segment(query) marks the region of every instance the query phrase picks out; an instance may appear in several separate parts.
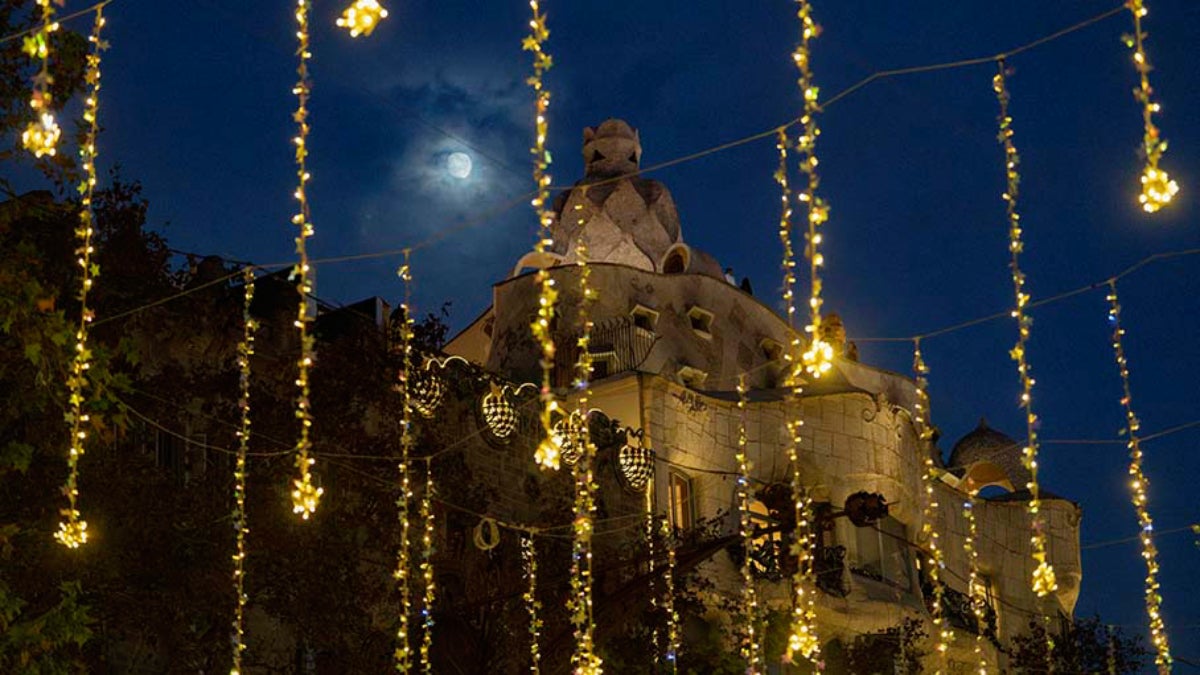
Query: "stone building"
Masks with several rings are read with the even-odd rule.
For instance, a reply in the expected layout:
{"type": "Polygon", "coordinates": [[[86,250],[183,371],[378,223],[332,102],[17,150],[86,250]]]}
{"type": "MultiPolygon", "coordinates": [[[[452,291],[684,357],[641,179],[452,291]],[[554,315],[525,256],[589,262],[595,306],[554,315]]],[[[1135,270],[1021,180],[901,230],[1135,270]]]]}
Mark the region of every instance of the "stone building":
{"type": "MultiPolygon", "coordinates": [[[[638,133],[622,120],[610,120],[584,132],[585,176],[554,200],[553,248],[521,257],[508,277],[493,286],[493,305],[446,346],[445,351],[510,382],[535,382],[540,377],[539,350],[528,329],[539,299],[533,269],[548,268],[560,292],[555,384],[566,389],[577,353],[574,343],[580,269],[575,258],[576,238],[586,241],[591,284],[599,293],[590,310],[595,326],[589,348],[594,361],[592,405],[623,424],[644,430],[645,444],[654,451],[653,503],[677,529],[685,531],[703,521],[730,533],[736,531],[735,460],[739,422],[735,385],[739,374],[746,373],[749,390],[746,418],[753,481],[756,487],[755,518],[768,533],[789,510],[771,504],[772,487],[790,485],[782,359],[793,332],[772,306],[729,282],[716,258],[687,244],[671,194],[662,183],[637,175],[642,149],[638,133]]],[[[1051,560],[1060,578],[1058,593],[1041,601],[1031,593],[1027,473],[1020,461],[1021,444],[984,424],[954,444],[948,458],[921,441],[912,421],[916,389],[911,378],[858,362],[834,320],[830,337],[840,354],[831,373],[803,385],[801,478],[818,504],[818,624],[825,644],[891,629],[912,617],[928,623],[931,589],[923,564],[922,472],[929,453],[938,467],[936,528],[945,551],[946,614],[958,637],[950,655],[957,669],[968,672],[976,632],[984,632],[989,662],[1003,664],[1003,649],[1036,618],[1046,614],[1070,621],[1081,579],[1078,505],[1043,491],[1051,560]],[[979,561],[989,600],[986,625],[976,625],[967,593],[967,562],[962,544],[967,528],[962,513],[967,487],[986,488],[976,507],[979,561]],[[884,497],[888,515],[864,527],[845,516],[847,500],[860,492],[884,497]]],[[[788,607],[790,595],[782,556],[755,556],[760,594],[769,606],[788,607]]],[[[715,582],[715,593],[736,598],[740,577],[733,556],[717,552],[700,565],[701,573],[715,582]]],[[[781,533],[771,532],[756,542],[765,551],[786,552],[781,533]]]]}

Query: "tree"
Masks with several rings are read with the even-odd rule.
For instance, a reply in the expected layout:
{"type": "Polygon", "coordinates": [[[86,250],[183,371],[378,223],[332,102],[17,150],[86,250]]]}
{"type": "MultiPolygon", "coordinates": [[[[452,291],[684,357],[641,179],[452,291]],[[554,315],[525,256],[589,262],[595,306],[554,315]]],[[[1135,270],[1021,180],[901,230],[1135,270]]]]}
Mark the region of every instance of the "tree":
{"type": "MultiPolygon", "coordinates": [[[[1098,615],[1082,619],[1077,619],[1068,625],[1064,633],[1054,636],[1053,664],[1054,672],[1067,673],[1098,672],[1123,674],[1140,672],[1150,652],[1146,649],[1140,635],[1127,635],[1120,627],[1103,624],[1098,615]]],[[[1028,634],[1014,638],[1011,665],[1026,673],[1043,673],[1048,671],[1046,629],[1041,621],[1030,621],[1028,634]]]]}

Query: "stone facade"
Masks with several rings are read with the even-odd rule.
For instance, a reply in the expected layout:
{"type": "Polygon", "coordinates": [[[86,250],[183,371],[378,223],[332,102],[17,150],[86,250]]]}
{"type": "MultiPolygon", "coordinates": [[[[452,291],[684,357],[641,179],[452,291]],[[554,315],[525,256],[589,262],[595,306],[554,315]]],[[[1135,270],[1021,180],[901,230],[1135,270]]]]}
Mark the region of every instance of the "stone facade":
{"type": "MultiPolygon", "coordinates": [[[[538,380],[538,352],[527,328],[537,305],[537,287],[524,267],[548,267],[560,290],[558,383],[565,386],[573,361],[579,273],[572,242],[581,235],[590,246],[591,282],[599,297],[590,310],[596,324],[591,349],[600,366],[593,381],[594,405],[625,425],[642,429],[656,457],[654,507],[682,527],[714,521],[724,534],[736,531],[735,457],[740,419],[734,389],[739,373],[748,373],[749,397],[745,418],[754,487],[761,495],[769,486],[790,483],[785,420],[798,412],[803,421],[800,462],[802,481],[821,508],[821,589],[817,613],[822,639],[847,639],[897,626],[904,618],[930,618],[923,587],[922,478],[925,459],[931,452],[942,476],[934,488],[940,507],[934,524],[946,553],[945,585],[959,599],[967,592],[967,560],[961,544],[967,531],[962,511],[965,481],[986,475],[1008,491],[977,503],[979,562],[997,619],[985,646],[993,663],[1003,663],[1001,648],[1042,614],[1072,616],[1081,577],[1078,505],[1052,495],[1045,499],[1051,558],[1060,578],[1060,592],[1043,602],[1030,591],[1031,558],[1023,476],[1012,468],[1010,450],[994,444],[985,452],[970,443],[970,465],[944,467],[940,450],[923,445],[913,424],[914,384],[909,378],[840,357],[828,376],[806,384],[799,404],[791,403],[781,386],[783,349],[793,337],[785,321],[769,306],[725,280],[715,259],[687,246],[667,188],[635,175],[641,156],[640,138],[626,123],[612,120],[584,133],[588,175],[558,200],[553,254],[523,257],[512,276],[494,286],[494,306],[447,345],[447,350],[499,376],[518,382],[538,380]],[[847,498],[859,492],[878,493],[889,503],[887,523],[858,528],[840,514],[847,498]]],[[[721,596],[736,597],[741,580],[732,556],[720,551],[700,566],[721,596]]],[[[791,597],[787,580],[765,578],[758,589],[769,605],[787,608],[791,597]]],[[[969,668],[976,627],[963,624],[951,656],[957,668],[969,668]]]]}

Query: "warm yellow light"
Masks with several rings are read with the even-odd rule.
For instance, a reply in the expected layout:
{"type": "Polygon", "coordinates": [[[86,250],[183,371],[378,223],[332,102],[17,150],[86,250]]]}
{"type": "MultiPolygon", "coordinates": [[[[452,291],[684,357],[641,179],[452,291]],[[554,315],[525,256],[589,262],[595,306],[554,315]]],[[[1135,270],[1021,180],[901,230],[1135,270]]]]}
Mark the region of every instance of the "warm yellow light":
{"type": "Polygon", "coordinates": [[[1130,461],[1128,472],[1131,477],[1131,498],[1141,531],[1140,541],[1147,572],[1144,582],[1144,597],[1151,639],[1156,651],[1155,661],[1160,674],[1170,674],[1173,663],[1165,623],[1161,615],[1162,596],[1159,592],[1157,550],[1152,540],[1153,520],[1149,511],[1147,489],[1150,483],[1143,470],[1143,455],[1138,434],[1140,422],[1132,406],[1132,393],[1130,384],[1129,367],[1123,344],[1125,331],[1121,323],[1121,307],[1117,292],[1116,280],[1111,278],[1106,298],[1109,303],[1108,317],[1113,329],[1111,340],[1115,358],[1122,384],[1122,393],[1120,401],[1125,413],[1130,461]]]}
{"type": "Polygon", "coordinates": [[[412,507],[413,495],[410,476],[411,472],[410,459],[414,442],[412,413],[413,405],[411,393],[414,358],[412,345],[414,320],[411,305],[411,250],[405,249],[403,253],[403,262],[396,272],[403,286],[403,302],[400,307],[401,322],[398,328],[397,347],[401,361],[397,387],[401,417],[400,455],[397,467],[398,471],[399,493],[396,503],[400,533],[395,567],[393,574],[400,597],[396,638],[396,647],[393,652],[394,667],[398,672],[407,673],[412,665],[412,654],[409,638],[412,609],[411,589],[409,581],[412,554],[410,547],[411,529],[410,514],[412,507]]]}
{"type": "MultiPolygon", "coordinates": [[[[1010,97],[1006,82],[1006,66],[1001,58],[992,83],[999,105],[999,141],[1005,153],[1006,192],[1002,194],[1009,223],[1009,249],[1011,257],[1010,266],[1014,290],[1015,306],[1011,314],[1016,320],[1018,339],[1009,356],[1016,362],[1021,389],[1020,399],[1026,420],[1027,442],[1023,450],[1023,464],[1031,472],[1028,487],[1031,496],[1027,504],[1027,511],[1031,519],[1031,556],[1037,565],[1032,575],[1031,588],[1039,598],[1057,591],[1056,575],[1048,559],[1044,519],[1040,512],[1037,456],[1039,448],[1037,429],[1039,421],[1033,409],[1032,390],[1035,383],[1027,359],[1027,346],[1033,319],[1025,313],[1029,296],[1023,291],[1026,278],[1019,265],[1020,255],[1024,248],[1017,204],[1020,180],[1019,170],[1020,158],[1013,140],[1012,118],[1008,112],[1010,97]]],[[[1053,640],[1051,634],[1047,632],[1047,641],[1053,640]]]]}
{"type": "Polygon", "coordinates": [[[1159,162],[1168,147],[1153,119],[1153,115],[1161,111],[1161,105],[1153,100],[1153,90],[1149,81],[1149,74],[1152,68],[1144,48],[1145,34],[1141,21],[1148,13],[1144,0],[1128,0],[1126,4],[1133,17],[1134,33],[1125,37],[1125,44],[1133,50],[1133,60],[1139,76],[1139,85],[1134,90],[1135,99],[1141,104],[1144,130],[1142,148],[1146,163],[1140,179],[1141,186],[1139,201],[1146,213],[1154,213],[1170,203],[1179,191],[1179,185],[1170,178],[1167,172],[1159,168],[1159,162]]]}
{"type": "Polygon", "coordinates": [[[526,535],[522,535],[520,539],[522,559],[527,583],[527,589],[522,597],[530,621],[528,630],[530,638],[530,671],[532,675],[538,675],[540,671],[540,635],[543,625],[543,621],[540,616],[542,605],[536,597],[538,564],[536,554],[536,543],[532,532],[526,535]]]}
{"type": "MultiPolygon", "coordinates": [[[[39,62],[39,72],[33,77],[30,107],[35,115],[34,121],[30,122],[22,134],[22,145],[38,158],[45,156],[55,156],[57,144],[61,136],[61,131],[52,112],[51,77],[49,72],[50,36],[60,25],[54,21],[54,0],[35,0],[41,11],[41,23],[38,29],[23,39],[23,52],[39,62]]],[[[85,105],[90,111],[85,112],[85,118],[90,114],[94,114],[94,93],[98,90],[99,54],[103,48],[97,41],[88,60],[88,73],[94,73],[98,81],[84,80],[93,85],[92,98],[85,105]]],[[[103,22],[99,11],[102,7],[97,7],[97,23],[91,36],[96,37],[103,22]]]]}
{"type": "Polygon", "coordinates": [[[823,238],[819,229],[829,218],[829,204],[816,194],[820,183],[817,171],[819,161],[815,152],[816,139],[821,133],[816,121],[816,115],[820,112],[819,89],[815,84],[810,64],[810,41],[820,35],[821,29],[812,16],[811,4],[806,0],[797,0],[798,8],[797,13],[801,27],[801,40],[793,54],[793,61],[799,71],[798,83],[804,98],[804,112],[800,119],[803,129],[797,140],[797,148],[803,155],[798,167],[807,180],[797,197],[806,209],[807,228],[805,254],[809,264],[811,284],[809,302],[810,322],[805,329],[811,341],[809,348],[801,357],[803,371],[813,378],[819,378],[831,368],[833,353],[832,347],[821,340],[822,282],[819,269],[824,263],[824,257],[818,250],[823,238]]]}
{"type": "MultiPolygon", "coordinates": [[[[65,417],[70,429],[68,459],[68,475],[62,490],[68,501],[67,507],[60,510],[61,520],[55,539],[68,548],[77,548],[88,541],[87,522],[82,520],[78,505],[78,462],[84,453],[87,434],[85,427],[90,418],[83,408],[92,352],[88,347],[89,327],[95,315],[88,302],[94,279],[99,273],[99,266],[93,262],[93,193],[96,182],[96,148],[101,55],[108,45],[100,37],[105,21],[101,6],[96,8],[96,15],[90,36],[91,52],[87,55],[84,79],[90,86],[84,105],[85,129],[79,152],[84,175],[77,189],[80,195],[79,223],[74,232],[77,243],[75,254],[80,276],[80,289],[77,297],[80,303],[80,315],[75,337],[74,353],[70,373],[67,379],[68,405],[65,417]]],[[[44,11],[43,32],[37,35],[44,40],[58,25],[51,22],[52,11],[48,0],[38,0],[44,11]]],[[[40,96],[35,85],[34,101],[46,102],[49,95],[40,96]]],[[[54,154],[51,147],[47,154],[54,154]]]]}
{"type": "MultiPolygon", "coordinates": [[[[540,10],[538,0],[530,0],[532,17],[529,22],[530,32],[522,41],[522,49],[533,53],[533,73],[526,81],[535,93],[535,142],[530,151],[533,157],[533,178],[538,192],[531,202],[539,221],[539,233],[534,248],[537,253],[544,254],[553,241],[549,229],[554,219],[554,213],[547,207],[551,178],[547,171],[552,159],[545,145],[548,128],[546,116],[551,95],[544,85],[544,74],[554,63],[544,46],[550,35],[545,16],[540,10]]],[[[539,416],[543,437],[535,454],[535,460],[541,467],[556,470],[560,467],[558,450],[562,445],[553,441],[553,415],[555,408],[555,395],[552,388],[552,374],[556,349],[552,328],[555,319],[558,294],[546,265],[539,269],[534,277],[539,289],[539,303],[537,315],[530,325],[533,336],[540,347],[542,376],[540,395],[543,405],[539,416]]]]}
{"type": "Polygon", "coordinates": [[[251,433],[250,399],[251,359],[254,354],[254,337],[258,325],[251,312],[255,288],[254,270],[248,266],[243,269],[243,334],[237,349],[237,363],[239,370],[239,397],[240,425],[237,432],[238,444],[234,472],[234,526],[236,533],[236,552],[233,557],[234,565],[233,575],[236,601],[232,640],[233,653],[231,675],[241,672],[243,654],[246,649],[245,638],[245,607],[248,601],[245,591],[245,573],[247,518],[245,505],[247,466],[247,458],[251,433]]]}
{"type": "Polygon", "coordinates": [[[948,651],[955,635],[944,617],[944,588],[941,575],[945,565],[945,557],[940,545],[940,535],[935,522],[941,509],[935,495],[935,484],[940,480],[938,469],[933,459],[934,447],[934,431],[930,416],[930,399],[928,395],[928,367],[924,361],[920,348],[920,338],[914,340],[913,370],[916,387],[916,401],[914,405],[913,418],[919,441],[918,447],[924,463],[922,499],[923,510],[922,521],[922,536],[928,548],[929,557],[925,566],[932,586],[933,594],[931,614],[937,659],[936,674],[943,675],[949,672],[948,651]]]}
{"type": "Polygon", "coordinates": [[[339,27],[347,28],[352,38],[360,35],[369,36],[383,19],[388,16],[388,11],[376,0],[354,0],[343,12],[336,22],[339,27]]]}
{"type": "Polygon", "coordinates": [[[297,0],[296,15],[299,65],[297,70],[299,78],[292,91],[297,97],[297,108],[293,117],[298,126],[295,155],[298,184],[293,196],[299,203],[297,213],[290,219],[299,229],[295,242],[298,261],[293,270],[298,298],[298,306],[294,324],[298,331],[300,354],[297,361],[297,391],[295,417],[301,423],[295,450],[294,463],[299,475],[293,482],[292,499],[293,511],[306,521],[317,509],[324,490],[314,484],[312,470],[315,460],[310,457],[312,444],[310,435],[313,419],[310,408],[310,370],[315,358],[314,336],[308,331],[312,318],[309,307],[314,288],[306,245],[306,241],[314,234],[306,188],[310,175],[306,167],[306,143],[309,132],[307,103],[312,90],[307,65],[312,56],[309,45],[309,18],[311,11],[311,0],[297,0]]]}
{"type": "Polygon", "coordinates": [[[743,548],[743,556],[740,568],[742,579],[740,618],[742,623],[740,643],[740,654],[746,665],[746,675],[759,675],[762,665],[762,649],[758,638],[759,610],[751,560],[751,554],[755,537],[750,507],[749,475],[751,464],[747,456],[747,445],[746,376],[740,374],[737,385],[739,421],[737,447],[735,458],[738,464],[738,473],[736,489],[739,517],[739,534],[743,548]]]}

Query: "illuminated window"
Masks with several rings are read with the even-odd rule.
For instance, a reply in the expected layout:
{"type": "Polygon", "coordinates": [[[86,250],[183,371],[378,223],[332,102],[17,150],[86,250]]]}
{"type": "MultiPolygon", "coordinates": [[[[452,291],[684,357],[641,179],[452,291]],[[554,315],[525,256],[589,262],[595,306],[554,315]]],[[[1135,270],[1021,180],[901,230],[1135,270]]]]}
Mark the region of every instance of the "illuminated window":
{"type": "Polygon", "coordinates": [[[694,492],[692,478],[676,471],[670,471],[668,477],[669,499],[671,525],[678,530],[689,530],[694,524],[694,492]]]}
{"type": "Polygon", "coordinates": [[[879,521],[876,526],[855,527],[857,564],[852,568],[854,572],[907,590],[911,589],[912,579],[912,563],[907,540],[907,533],[904,524],[892,517],[888,516],[879,521]]]}

